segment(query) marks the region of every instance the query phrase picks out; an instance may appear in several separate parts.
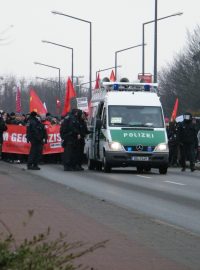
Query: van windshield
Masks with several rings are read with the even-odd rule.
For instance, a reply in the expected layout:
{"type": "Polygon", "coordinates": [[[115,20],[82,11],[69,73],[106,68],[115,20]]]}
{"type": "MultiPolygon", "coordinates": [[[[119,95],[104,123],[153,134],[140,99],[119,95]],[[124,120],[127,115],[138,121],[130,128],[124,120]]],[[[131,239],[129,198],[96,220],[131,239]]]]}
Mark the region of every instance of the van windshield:
{"type": "Polygon", "coordinates": [[[164,126],[163,120],[162,111],[160,107],[142,106],[122,106],[114,105],[108,107],[109,125],[109,126],[122,127],[142,127],[159,128],[163,128],[164,126]]]}

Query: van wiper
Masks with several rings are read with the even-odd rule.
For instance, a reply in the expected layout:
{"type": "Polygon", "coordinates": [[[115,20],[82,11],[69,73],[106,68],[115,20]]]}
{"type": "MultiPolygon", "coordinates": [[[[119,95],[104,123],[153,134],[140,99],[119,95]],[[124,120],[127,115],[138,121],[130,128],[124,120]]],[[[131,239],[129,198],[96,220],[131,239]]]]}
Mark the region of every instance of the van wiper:
{"type": "Polygon", "coordinates": [[[127,126],[127,124],[125,123],[111,123],[111,125],[118,126],[127,126]]]}

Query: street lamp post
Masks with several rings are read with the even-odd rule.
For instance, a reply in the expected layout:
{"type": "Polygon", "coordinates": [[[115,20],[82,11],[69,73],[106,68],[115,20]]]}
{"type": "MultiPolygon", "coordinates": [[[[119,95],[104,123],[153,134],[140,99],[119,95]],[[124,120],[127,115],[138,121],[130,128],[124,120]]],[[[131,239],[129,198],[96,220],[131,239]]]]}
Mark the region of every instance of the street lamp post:
{"type": "Polygon", "coordinates": [[[82,19],[69,15],[56,11],[52,11],[53,14],[56,15],[60,15],[64,16],[77,20],[84,22],[89,24],[90,30],[90,42],[89,40],[90,45],[89,62],[90,62],[89,67],[89,77],[90,83],[89,96],[89,100],[91,99],[92,93],[92,22],[87,20],[82,19]]]}
{"type": "Polygon", "coordinates": [[[157,16],[158,4],[157,0],[155,0],[155,15],[154,30],[154,83],[157,83],[157,18],[158,20],[157,16]]]}
{"type": "Polygon", "coordinates": [[[114,69],[122,66],[120,65],[116,66],[118,67],[114,66],[109,68],[101,69],[100,71],[100,68],[97,72],[96,70],[96,80],[97,78],[97,74],[103,71],[110,70],[114,68],[114,69]]]}
{"type": "MultiPolygon", "coordinates": [[[[152,21],[148,21],[142,24],[142,45],[143,43],[142,50],[142,73],[144,76],[145,72],[145,25],[150,24],[155,22],[155,20],[150,20],[152,21]]],[[[176,13],[163,17],[157,19],[157,21],[163,20],[171,17],[178,16],[179,16],[183,14],[182,12],[177,12],[179,13],[176,13]]]]}
{"type": "Polygon", "coordinates": [[[56,43],[50,41],[44,40],[41,41],[44,43],[50,44],[54,45],[66,48],[71,50],[72,56],[72,61],[71,59],[72,63],[72,69],[71,73],[72,71],[71,75],[72,79],[72,84],[73,82],[73,76],[74,78],[73,73],[73,68],[74,70],[73,66],[74,64],[73,65],[74,61],[73,57],[74,59],[73,53],[74,55],[73,50],[73,49],[74,48],[70,47],[56,43]]]}
{"type": "Polygon", "coordinates": [[[60,97],[58,98],[61,98],[61,89],[60,74],[60,68],[50,65],[45,64],[38,62],[34,62],[34,64],[40,65],[48,67],[55,69],[57,69],[59,73],[59,83],[58,81],[59,89],[59,95],[60,97]]]}
{"type": "Polygon", "coordinates": [[[117,54],[120,52],[134,48],[136,48],[141,46],[144,44],[138,44],[140,45],[133,46],[120,50],[116,51],[115,54],[115,75],[117,81],[117,54]]]}

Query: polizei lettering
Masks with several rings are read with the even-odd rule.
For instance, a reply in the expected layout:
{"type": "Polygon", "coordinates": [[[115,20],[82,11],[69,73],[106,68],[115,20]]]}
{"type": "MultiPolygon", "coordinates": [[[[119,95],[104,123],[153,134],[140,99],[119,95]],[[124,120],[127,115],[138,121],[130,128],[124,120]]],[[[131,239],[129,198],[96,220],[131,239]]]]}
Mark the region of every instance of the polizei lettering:
{"type": "Polygon", "coordinates": [[[152,133],[138,132],[133,132],[129,133],[123,133],[123,137],[126,138],[150,138],[148,139],[154,138],[154,134],[152,133]]]}

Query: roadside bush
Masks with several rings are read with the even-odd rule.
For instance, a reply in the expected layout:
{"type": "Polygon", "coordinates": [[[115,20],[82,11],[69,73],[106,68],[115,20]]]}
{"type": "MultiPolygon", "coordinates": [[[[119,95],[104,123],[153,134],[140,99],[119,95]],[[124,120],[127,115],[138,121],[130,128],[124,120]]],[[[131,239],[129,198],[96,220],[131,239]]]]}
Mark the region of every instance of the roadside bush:
{"type": "Polygon", "coordinates": [[[44,232],[32,237],[31,239],[24,239],[22,243],[17,244],[15,239],[7,226],[4,222],[0,220],[0,222],[7,231],[7,235],[0,234],[0,269],[3,270],[63,270],[88,269],[92,270],[93,268],[76,263],[76,259],[88,253],[92,252],[101,247],[105,247],[106,241],[101,242],[87,248],[85,243],[79,242],[68,243],[66,239],[66,235],[60,233],[56,240],[49,240],[50,232],[50,227],[44,232]]]}

